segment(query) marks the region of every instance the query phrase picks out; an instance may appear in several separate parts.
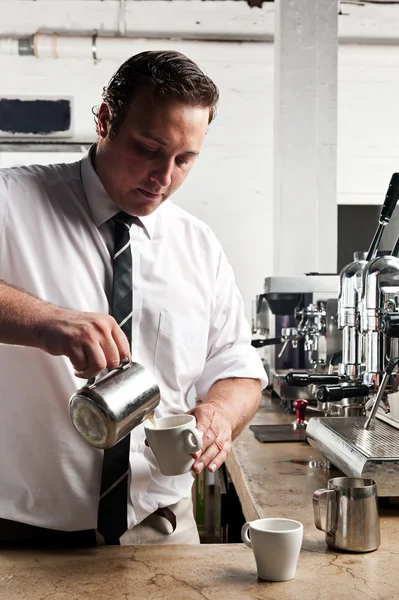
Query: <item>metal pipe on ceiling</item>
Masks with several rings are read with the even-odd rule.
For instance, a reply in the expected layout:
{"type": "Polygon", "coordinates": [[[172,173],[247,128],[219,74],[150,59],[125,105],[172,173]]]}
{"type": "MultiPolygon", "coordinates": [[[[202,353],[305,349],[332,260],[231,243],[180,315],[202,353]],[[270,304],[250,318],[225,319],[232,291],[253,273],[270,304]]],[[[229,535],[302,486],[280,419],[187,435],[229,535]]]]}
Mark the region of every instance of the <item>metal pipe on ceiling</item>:
{"type": "MultiPolygon", "coordinates": [[[[0,38],[0,55],[29,56],[48,59],[69,58],[93,58],[93,60],[110,59],[119,58],[130,54],[132,42],[141,39],[161,39],[160,34],[152,32],[141,32],[135,36],[99,36],[96,31],[91,35],[76,35],[38,33],[26,38],[0,38]]],[[[211,33],[182,33],[174,34],[170,31],[167,38],[163,39],[163,46],[171,45],[175,47],[175,40],[239,42],[272,42],[274,36],[265,34],[219,34],[215,32],[211,33]]]]}

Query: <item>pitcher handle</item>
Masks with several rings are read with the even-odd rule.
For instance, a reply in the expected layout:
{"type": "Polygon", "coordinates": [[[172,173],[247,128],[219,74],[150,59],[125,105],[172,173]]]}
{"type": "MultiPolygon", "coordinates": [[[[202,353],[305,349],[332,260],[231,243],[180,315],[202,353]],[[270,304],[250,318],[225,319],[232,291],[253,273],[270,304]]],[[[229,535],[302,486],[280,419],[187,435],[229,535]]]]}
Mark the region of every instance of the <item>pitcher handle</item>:
{"type": "Polygon", "coordinates": [[[314,492],[312,500],[313,506],[314,520],[316,528],[327,533],[331,533],[332,526],[331,519],[331,513],[333,512],[328,510],[328,501],[332,502],[335,498],[336,494],[334,490],[324,489],[319,489],[314,492]],[[321,512],[320,503],[324,499],[326,499],[326,510],[325,527],[322,526],[321,512]],[[327,517],[328,513],[330,516],[330,521],[331,522],[327,523],[327,517]]]}
{"type": "MultiPolygon", "coordinates": [[[[101,381],[107,377],[116,370],[123,370],[131,366],[132,362],[130,358],[124,358],[116,368],[110,369],[108,373],[101,377],[101,381]]],[[[99,381],[100,377],[99,376],[92,378],[88,379],[88,380],[84,387],[87,388],[92,388],[99,381]]]]}

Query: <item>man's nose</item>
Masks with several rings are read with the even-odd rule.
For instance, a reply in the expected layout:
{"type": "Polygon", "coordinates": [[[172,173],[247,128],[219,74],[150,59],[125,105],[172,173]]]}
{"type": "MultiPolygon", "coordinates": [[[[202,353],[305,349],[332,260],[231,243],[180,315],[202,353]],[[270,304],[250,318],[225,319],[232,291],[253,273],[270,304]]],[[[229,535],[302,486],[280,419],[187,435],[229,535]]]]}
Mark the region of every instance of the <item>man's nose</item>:
{"type": "Polygon", "coordinates": [[[153,170],[150,175],[150,179],[158,184],[160,187],[165,188],[169,186],[171,182],[174,165],[174,163],[171,159],[170,161],[161,161],[157,164],[153,170]]]}

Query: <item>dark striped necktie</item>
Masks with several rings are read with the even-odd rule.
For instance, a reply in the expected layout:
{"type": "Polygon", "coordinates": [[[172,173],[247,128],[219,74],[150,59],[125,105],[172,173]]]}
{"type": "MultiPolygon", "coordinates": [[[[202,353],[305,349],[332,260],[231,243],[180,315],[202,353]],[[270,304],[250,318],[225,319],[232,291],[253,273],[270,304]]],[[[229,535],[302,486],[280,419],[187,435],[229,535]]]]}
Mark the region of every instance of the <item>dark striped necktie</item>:
{"type": "MultiPolygon", "coordinates": [[[[128,435],[112,448],[104,450],[104,454],[97,529],[104,538],[106,544],[119,545],[119,539],[127,529],[127,508],[128,500],[129,468],[130,435],[128,435]]],[[[115,235],[113,265],[113,281],[111,313],[125,334],[131,345],[132,335],[132,313],[133,309],[132,276],[132,261],[130,241],[130,228],[136,218],[120,211],[113,219],[115,227],[115,235]]]]}

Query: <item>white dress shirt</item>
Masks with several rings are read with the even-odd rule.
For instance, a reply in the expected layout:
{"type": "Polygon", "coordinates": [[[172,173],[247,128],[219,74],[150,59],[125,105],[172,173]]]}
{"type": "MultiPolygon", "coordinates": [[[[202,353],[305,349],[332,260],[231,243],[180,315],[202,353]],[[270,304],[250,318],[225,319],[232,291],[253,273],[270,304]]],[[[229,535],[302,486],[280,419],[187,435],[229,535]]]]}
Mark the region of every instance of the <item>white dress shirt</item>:
{"type": "MultiPolygon", "coordinates": [[[[161,400],[155,415],[159,417],[188,411],[188,393],[194,385],[199,397],[203,398],[216,380],[232,377],[258,378],[266,386],[266,375],[256,351],[250,345],[250,329],[243,315],[243,303],[235,285],[233,273],[218,242],[208,226],[167,200],[160,208],[131,227],[133,286],[132,358],[154,373],[161,391],[161,400]]],[[[96,528],[103,452],[92,447],[80,437],[71,422],[68,410],[68,398],[86,382],[74,376],[74,371],[67,357],[54,357],[38,349],[0,344],[0,517],[39,526],[68,531],[96,528]]],[[[81,161],[70,164],[24,167],[0,170],[0,279],[19,287],[50,303],[76,310],[108,313],[112,281],[112,260],[113,234],[109,220],[118,210],[105,191],[88,157],[81,161]]],[[[144,445],[144,430],[142,425],[132,430],[130,451],[131,479],[128,521],[130,529],[160,506],[167,506],[190,496],[193,477],[191,473],[174,477],[163,476],[150,449],[144,445]]]]}

